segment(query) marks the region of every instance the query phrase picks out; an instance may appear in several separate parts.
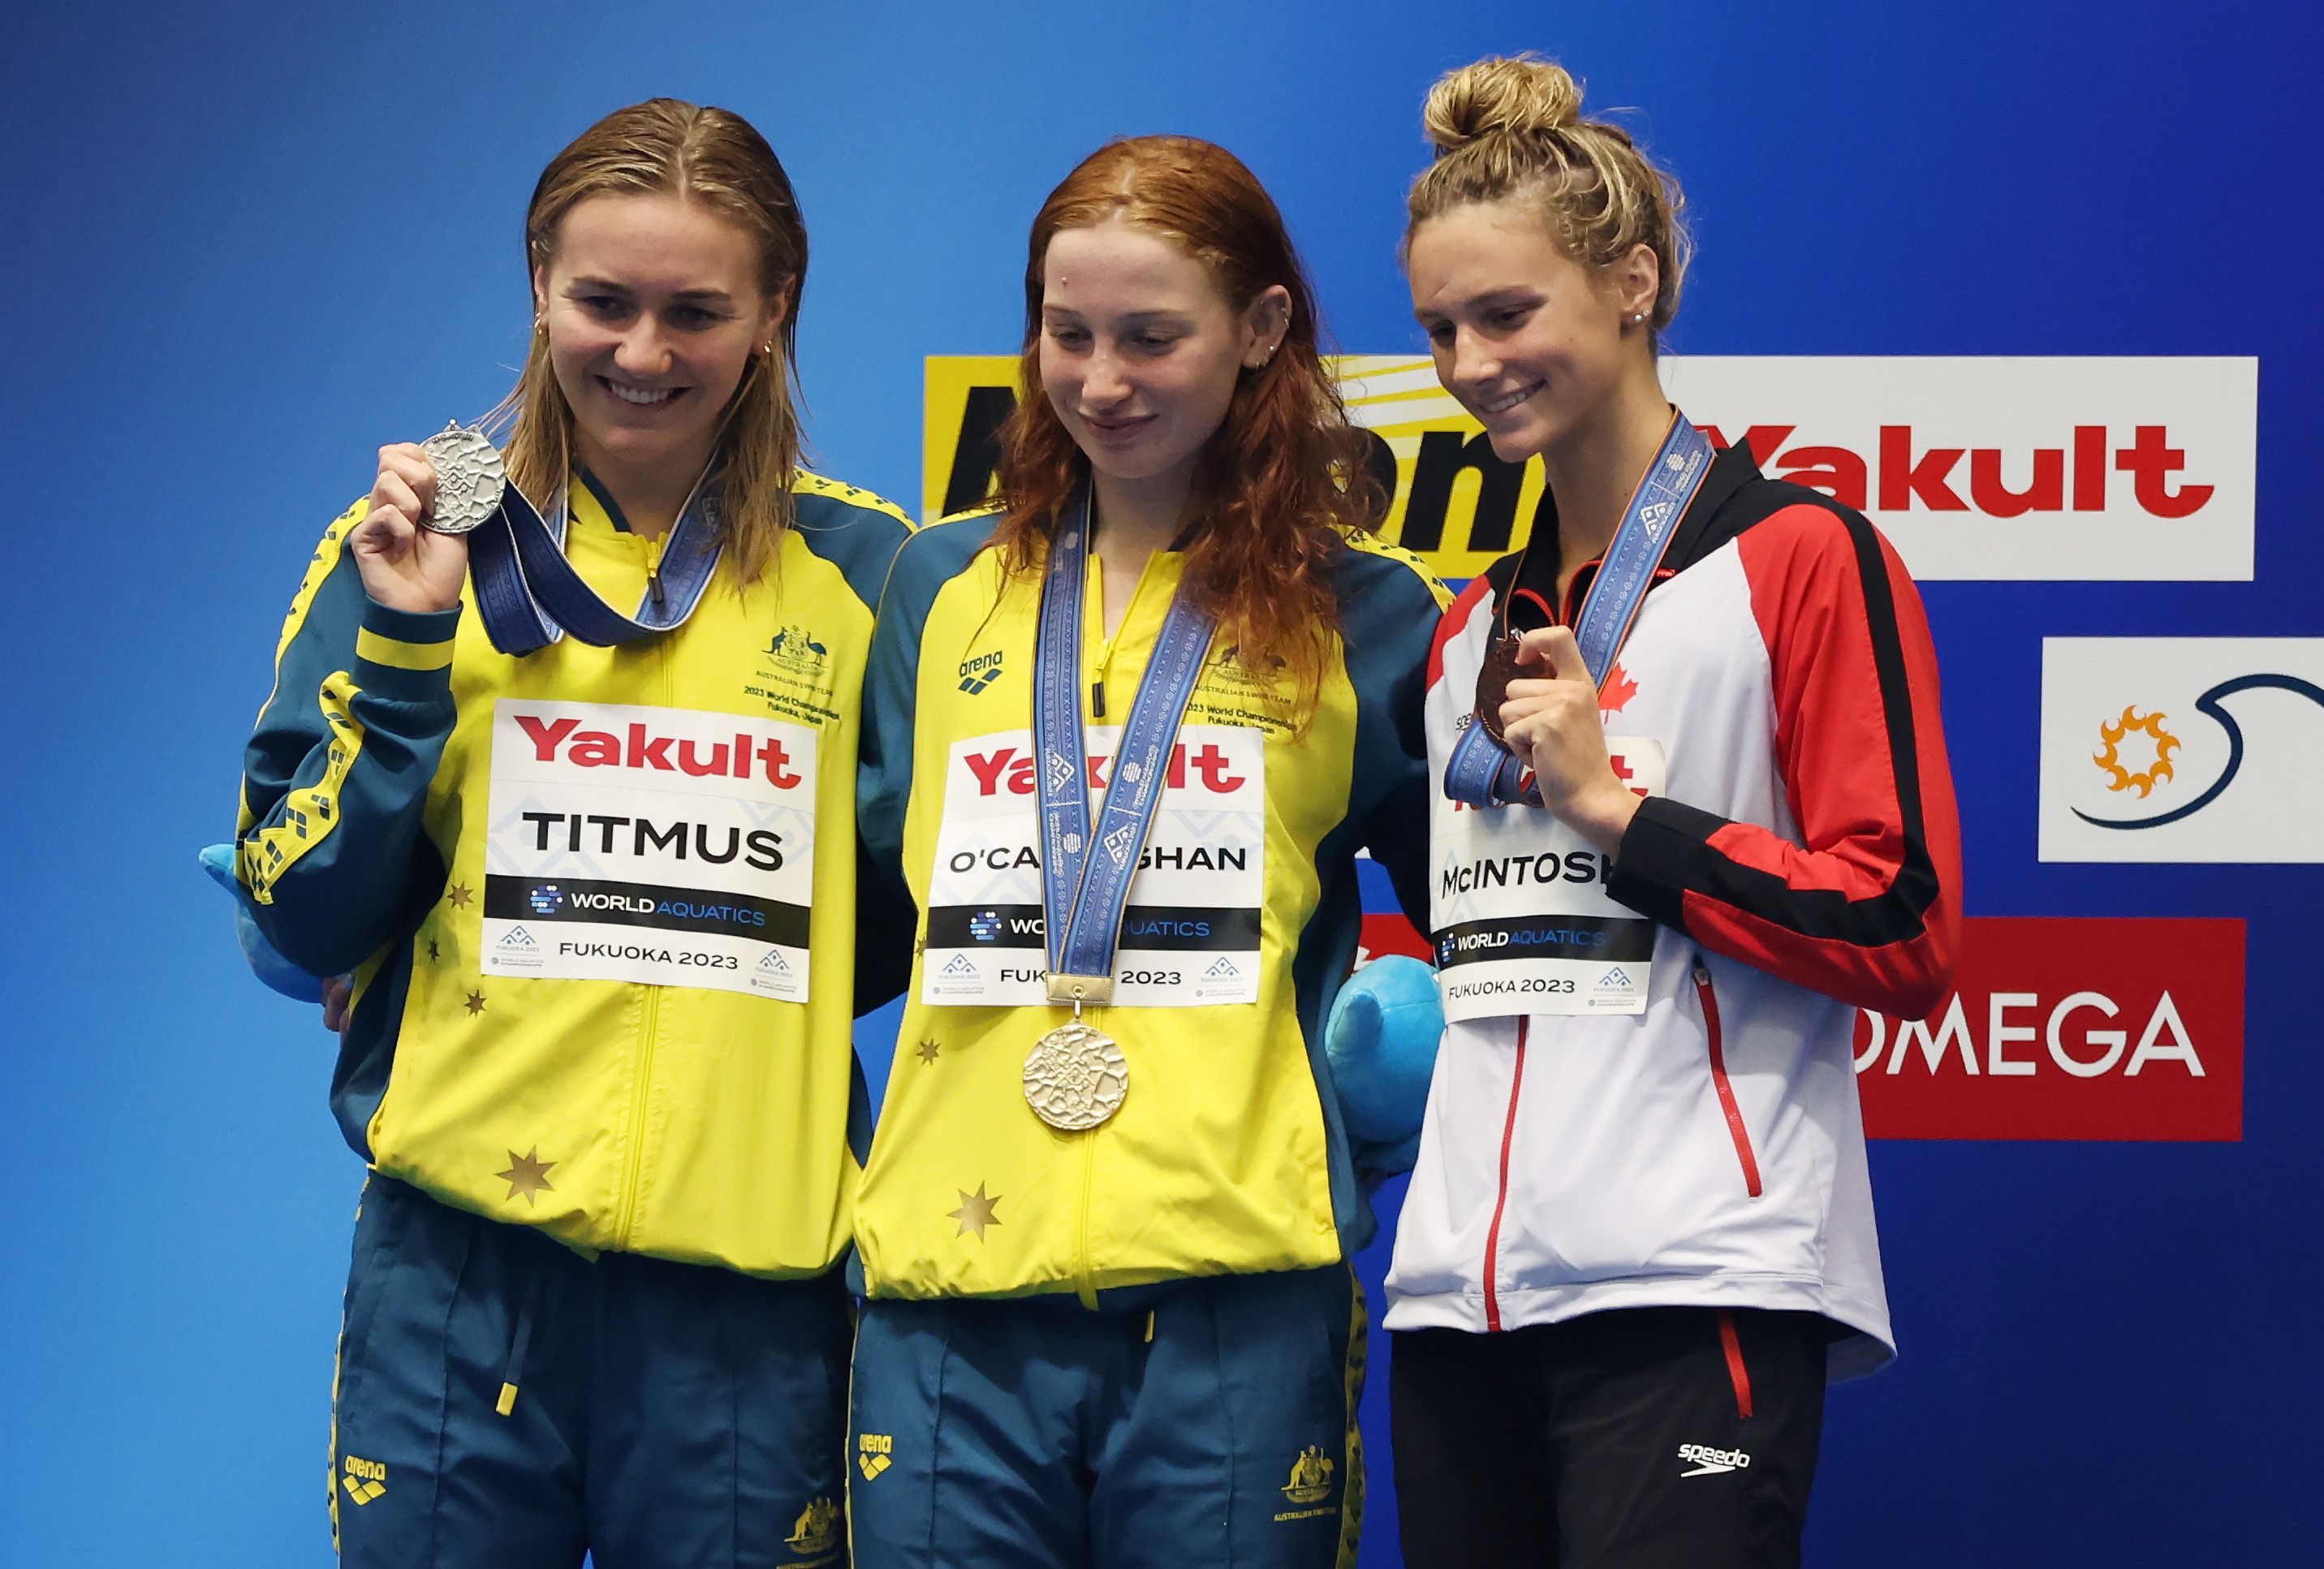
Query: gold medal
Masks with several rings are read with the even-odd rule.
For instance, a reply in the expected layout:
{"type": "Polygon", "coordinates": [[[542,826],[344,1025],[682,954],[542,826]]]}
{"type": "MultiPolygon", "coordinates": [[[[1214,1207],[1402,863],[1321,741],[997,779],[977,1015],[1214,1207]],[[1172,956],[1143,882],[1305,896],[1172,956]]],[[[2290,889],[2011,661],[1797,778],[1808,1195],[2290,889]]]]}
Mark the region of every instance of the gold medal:
{"type": "Polygon", "coordinates": [[[1109,1036],[1077,1019],[1045,1033],[1026,1060],[1023,1071],[1024,1092],[1030,1108],[1047,1125],[1061,1131],[1078,1131],[1103,1124],[1120,1109],[1126,1097],[1128,1079],[1127,1062],[1117,1043],[1109,1036]]]}

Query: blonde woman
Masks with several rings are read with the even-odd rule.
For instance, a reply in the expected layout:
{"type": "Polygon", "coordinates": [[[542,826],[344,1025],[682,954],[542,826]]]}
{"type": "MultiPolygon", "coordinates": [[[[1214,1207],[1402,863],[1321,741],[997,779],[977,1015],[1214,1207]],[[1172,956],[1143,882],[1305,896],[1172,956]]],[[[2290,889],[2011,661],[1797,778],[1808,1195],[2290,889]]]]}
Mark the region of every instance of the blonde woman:
{"type": "Polygon", "coordinates": [[[1425,112],[1439,155],[1409,195],[1407,278],[1443,384],[1480,420],[1499,457],[1545,463],[1555,521],[1470,586],[1438,632],[1426,713],[1435,802],[1430,885],[1447,1026],[1388,1281],[1396,1455],[1404,1549],[1412,1564],[1765,1565],[1796,1564],[1828,1379],[1871,1371],[1893,1353],[1849,1048],[1857,1007],[1918,1018],[1946,989],[1960,917],[1958,831],[1930,637],[1912,581],[1866,520],[1821,494],[1763,478],[1744,448],[1715,452],[1662,392],[1655,345],[1677,308],[1686,257],[1677,189],[1616,125],[1582,117],[1575,82],[1554,64],[1487,60],[1440,80],[1425,112]]]}
{"type": "Polygon", "coordinates": [[[787,175],[760,134],[729,112],[658,99],[613,113],[551,160],[524,223],[536,327],[505,459],[518,498],[469,535],[441,532],[456,476],[417,445],[383,448],[374,492],[329,528],[292,606],[246,763],[238,869],[263,934],[311,974],[354,974],[332,1103],[347,1140],[374,1169],[359,1214],[336,1386],[332,1498],[342,1561],[373,1566],[825,1564],[844,1555],[840,1466],[851,1309],[835,1266],[846,1243],[863,1103],[851,1054],[858,697],[877,594],[908,525],[877,498],[800,471],[788,370],[807,239],[787,175]]]}

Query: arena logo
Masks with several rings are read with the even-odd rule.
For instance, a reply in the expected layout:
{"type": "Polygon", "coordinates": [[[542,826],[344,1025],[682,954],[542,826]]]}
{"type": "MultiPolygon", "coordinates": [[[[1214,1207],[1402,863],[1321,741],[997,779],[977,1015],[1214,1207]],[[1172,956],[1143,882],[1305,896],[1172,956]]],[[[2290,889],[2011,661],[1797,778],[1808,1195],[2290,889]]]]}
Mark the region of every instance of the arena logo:
{"type": "MultiPolygon", "coordinates": [[[[1868,1136],[1924,1140],[2234,1140],[2241,1138],[2244,1036],[2245,927],[2241,920],[2154,918],[1972,918],[1965,920],[1954,988],[1924,1021],[1859,1013],[1854,1057],[1868,1136]]],[[[1357,963],[1391,953],[1429,958],[1425,944],[1400,914],[1366,915],[1357,963]]]]}
{"type": "Polygon", "coordinates": [[[2324,639],[2079,638],[2044,640],[2042,694],[2039,854],[2046,862],[2324,862],[2324,820],[2313,810],[2318,780],[2324,776],[2324,639]]]}
{"type": "MultiPolygon", "coordinates": [[[[2252,577],[2257,361],[2219,357],[1672,356],[1661,362],[1671,396],[1719,444],[1745,444],[1768,474],[1823,491],[1870,515],[1921,578],[2247,580],[2252,577]]],[[[1420,355],[1350,355],[1332,362],[1352,415],[1370,438],[1370,470],[1392,497],[1383,531],[1450,579],[1471,577],[1523,540],[1548,515],[1541,466],[1503,464],[1420,355]]],[[[1001,424],[1016,404],[1014,356],[932,356],[927,364],[926,512],[932,518],[982,503],[991,489],[1001,424]]]]}

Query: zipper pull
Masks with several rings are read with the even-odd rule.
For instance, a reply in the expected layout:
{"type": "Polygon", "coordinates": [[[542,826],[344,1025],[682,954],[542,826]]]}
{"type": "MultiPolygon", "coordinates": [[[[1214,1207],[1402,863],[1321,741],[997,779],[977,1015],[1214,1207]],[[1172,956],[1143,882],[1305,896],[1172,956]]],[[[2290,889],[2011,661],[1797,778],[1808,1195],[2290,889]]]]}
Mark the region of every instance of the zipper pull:
{"type": "Polygon", "coordinates": [[[1698,986],[1706,987],[1710,986],[1711,979],[1706,964],[1699,952],[1692,958],[1692,978],[1698,986]]]}
{"type": "Polygon", "coordinates": [[[1094,718],[1104,718],[1106,711],[1104,681],[1101,678],[1093,683],[1092,698],[1094,718]]]}

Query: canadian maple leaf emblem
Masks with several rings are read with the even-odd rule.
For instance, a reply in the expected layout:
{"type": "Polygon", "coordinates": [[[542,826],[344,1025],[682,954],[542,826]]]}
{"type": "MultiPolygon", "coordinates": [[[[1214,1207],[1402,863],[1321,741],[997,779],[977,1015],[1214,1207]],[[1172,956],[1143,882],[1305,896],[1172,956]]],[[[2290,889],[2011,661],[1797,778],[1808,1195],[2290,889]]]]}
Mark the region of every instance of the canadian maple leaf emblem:
{"type": "Polygon", "coordinates": [[[1601,689],[1599,706],[1602,713],[1619,712],[1637,695],[1637,687],[1618,660],[1601,689]]]}

